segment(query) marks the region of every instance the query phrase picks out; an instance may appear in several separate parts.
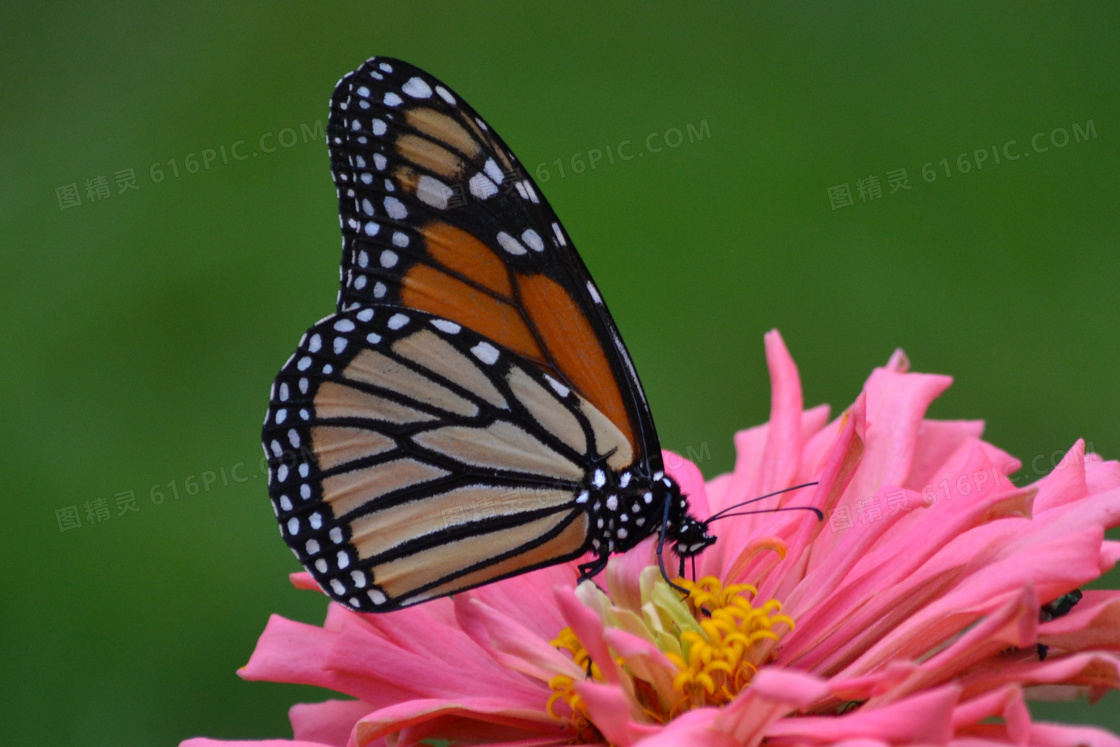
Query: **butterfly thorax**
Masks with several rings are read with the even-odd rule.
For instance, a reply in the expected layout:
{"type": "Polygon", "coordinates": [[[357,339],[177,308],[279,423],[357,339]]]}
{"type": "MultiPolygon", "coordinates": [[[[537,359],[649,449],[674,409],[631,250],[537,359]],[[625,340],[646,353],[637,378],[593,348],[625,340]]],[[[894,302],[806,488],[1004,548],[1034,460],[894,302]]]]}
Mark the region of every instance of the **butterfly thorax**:
{"type": "Polygon", "coordinates": [[[662,521],[665,521],[665,537],[676,544],[676,553],[683,557],[694,556],[716,540],[706,532],[706,526],[689,515],[688,498],[681,493],[679,485],[670,477],[661,472],[646,474],[639,470],[626,470],[618,474],[599,467],[591,473],[588,484],[576,499],[587,511],[590,525],[588,534],[592,551],[602,556],[631,549],[648,536],[658,534],[662,521]],[[665,509],[667,501],[669,506],[667,517],[665,509]]]}

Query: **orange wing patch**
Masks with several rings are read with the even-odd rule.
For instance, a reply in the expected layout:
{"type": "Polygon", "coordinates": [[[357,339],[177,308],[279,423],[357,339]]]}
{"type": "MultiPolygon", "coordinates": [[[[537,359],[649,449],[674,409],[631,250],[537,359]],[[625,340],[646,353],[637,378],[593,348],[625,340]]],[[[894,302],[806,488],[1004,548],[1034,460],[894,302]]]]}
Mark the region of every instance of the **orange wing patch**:
{"type": "Polygon", "coordinates": [[[623,399],[605,353],[594,330],[580,308],[563,287],[544,275],[519,276],[518,283],[522,303],[537,328],[548,354],[579,393],[615,424],[629,442],[634,443],[634,434],[623,399]]]}
{"type": "Polygon", "coordinates": [[[558,372],[615,425],[629,442],[634,443],[634,430],[606,354],[592,326],[568,291],[544,274],[529,275],[515,274],[518,296],[514,292],[508,267],[492,249],[468,232],[446,222],[435,221],[421,230],[431,260],[475,285],[457,279],[433,264],[416,263],[402,278],[401,300],[404,304],[455,321],[491,339],[548,370],[552,360],[558,372]],[[527,315],[541,338],[539,343],[524,319],[527,315]],[[519,300],[525,314],[516,307],[519,300]]]}
{"type": "Polygon", "coordinates": [[[443,222],[434,222],[423,228],[421,232],[430,256],[438,263],[484,288],[512,302],[512,288],[507,267],[491,249],[473,235],[453,225],[443,222]]]}
{"type": "Polygon", "coordinates": [[[451,320],[480,333],[521,355],[540,364],[544,365],[544,356],[516,307],[493,297],[433,267],[419,264],[409,270],[402,281],[401,300],[406,305],[451,320]]]}

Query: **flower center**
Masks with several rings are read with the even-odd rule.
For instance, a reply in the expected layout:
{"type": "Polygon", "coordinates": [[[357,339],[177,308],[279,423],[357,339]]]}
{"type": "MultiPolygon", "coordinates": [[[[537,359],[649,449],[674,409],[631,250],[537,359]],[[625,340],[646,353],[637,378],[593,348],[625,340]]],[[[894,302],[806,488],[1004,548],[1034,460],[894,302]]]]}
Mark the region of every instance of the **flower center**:
{"type": "Polygon", "coordinates": [[[755,596],[758,590],[746,584],[724,586],[715,577],[706,577],[697,582],[679,578],[675,583],[689,590],[686,602],[701,630],[685,630],[680,633],[681,654],[666,650],[665,655],[679,670],[673,681],[673,688],[682,697],[675,710],[680,712],[706,705],[721,706],[729,702],[749,683],[764,655],[762,641],[777,641],[783,633],[794,628],[793,619],[780,613],[781,602],[770,599],[759,607],[754,607],[746,595],[755,596]],[[774,629],[779,624],[785,628],[774,629]]]}
{"type": "MultiPolygon", "coordinates": [[[[674,583],[688,590],[689,596],[682,600],[679,593],[659,578],[646,587],[640,612],[615,608],[603,618],[607,627],[621,627],[615,624],[624,618],[626,632],[634,635],[636,618],[641,618],[647,639],[663,653],[670,666],[660,679],[664,684],[671,680],[671,690],[637,676],[635,672],[649,673],[649,661],[631,667],[623,656],[614,659],[630,681],[628,689],[651,721],[663,723],[695,707],[726,705],[749,684],[758,667],[770,657],[774,642],[795,626],[791,618],[780,613],[781,603],[772,599],[757,607],[751,602],[758,590],[747,584],[725,585],[712,576],[695,582],[678,578],[674,583]]],[[[558,675],[548,683],[553,692],[548,702],[548,712],[555,718],[568,721],[577,734],[588,737],[598,734],[571,677],[558,675]],[[556,706],[560,701],[567,705],[571,715],[557,713],[556,706]]],[[[572,630],[565,627],[551,645],[567,653],[592,681],[603,682],[602,674],[572,630]]]]}
{"type": "MultiPolygon", "coordinates": [[[[596,743],[605,741],[591,721],[581,698],[575,689],[575,680],[565,675],[557,675],[548,682],[553,692],[548,701],[547,708],[549,715],[558,720],[567,721],[571,727],[578,742],[583,743],[596,743]],[[555,708],[558,701],[566,703],[570,711],[570,715],[559,714],[555,708]]],[[[598,682],[603,681],[603,677],[597,665],[592,662],[588,653],[570,627],[565,627],[551,645],[570,654],[574,663],[588,673],[588,678],[598,682]]]]}

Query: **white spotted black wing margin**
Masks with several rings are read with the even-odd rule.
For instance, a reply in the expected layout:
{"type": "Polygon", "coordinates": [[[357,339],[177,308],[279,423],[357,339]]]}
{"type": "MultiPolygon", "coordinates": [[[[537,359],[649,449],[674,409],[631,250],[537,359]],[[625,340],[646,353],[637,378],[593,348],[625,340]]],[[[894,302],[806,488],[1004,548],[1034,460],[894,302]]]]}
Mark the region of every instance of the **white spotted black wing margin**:
{"type": "Polygon", "coordinates": [[[588,549],[588,515],[579,498],[593,468],[628,448],[616,427],[584,399],[525,360],[456,323],[400,306],[361,306],[325,318],[308,331],[274,383],[263,432],[264,448],[270,464],[269,492],[285,541],[328,596],[359,612],[391,610],[583,555],[588,549]]]}
{"type": "MultiPolygon", "coordinates": [[[[338,310],[359,304],[400,302],[407,275],[416,263],[431,265],[470,282],[479,280],[445,256],[451,252],[439,231],[449,224],[490,248],[512,267],[533,272],[563,274],[571,243],[566,232],[511,150],[472,108],[435,77],[401,60],[375,57],[340,80],[333,95],[327,134],[333,174],[338,192],[343,239],[342,280],[338,310]]],[[[580,281],[590,280],[580,262],[580,281]]]]}
{"type": "Polygon", "coordinates": [[[332,97],[327,136],[338,199],[343,240],[338,310],[383,303],[418,309],[464,324],[523,356],[597,404],[631,439],[636,458],[652,473],[661,469],[660,445],[646,399],[629,355],[610,314],[572,242],[548,202],[502,139],[463,99],[435,77],[401,60],[374,57],[340,80],[332,97]]]}

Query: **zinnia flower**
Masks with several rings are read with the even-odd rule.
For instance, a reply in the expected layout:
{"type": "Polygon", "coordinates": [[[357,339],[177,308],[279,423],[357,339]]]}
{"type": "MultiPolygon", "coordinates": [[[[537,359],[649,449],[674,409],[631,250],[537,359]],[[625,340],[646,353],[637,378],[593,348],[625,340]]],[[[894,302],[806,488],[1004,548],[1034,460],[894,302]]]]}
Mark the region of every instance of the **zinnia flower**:
{"type": "MultiPolygon", "coordinates": [[[[765,338],[773,391],[771,421],[737,434],[735,471],[704,483],[696,466],[668,452],[665,459],[700,519],[759,496],[814,481],[818,484],[770,499],[766,508],[812,506],[825,513],[824,522],[801,509],[736,515],[760,506],[744,506],[711,525],[720,540],[701,557],[686,600],[657,571],[654,537],[609,563],[604,590],[588,582],[575,587],[575,564],[552,567],[391,614],[359,614],[331,604],[322,628],[272,617],[241,677],[317,685],[352,698],[295,706],[290,713],[295,739],[249,743],[306,747],[414,745],[428,739],[473,744],[754,745],[1120,745],[1120,739],[1100,728],[1033,722],[1027,699],[1097,698],[1120,682],[1120,591],[1076,591],[1116,564],[1120,546],[1103,535],[1120,522],[1120,464],[1087,455],[1080,440],[1051,474],[1031,485],[1016,485],[1017,460],[981,439],[982,422],[926,420],[926,409],[951,383],[945,376],[911,373],[901,352],[872,374],[854,405],[832,421],[827,406],[804,410],[797,370],[776,331],[765,338]]],[[[317,588],[306,573],[293,575],[297,587],[317,588]]],[[[183,747],[233,744],[192,738],[183,747]]]]}

